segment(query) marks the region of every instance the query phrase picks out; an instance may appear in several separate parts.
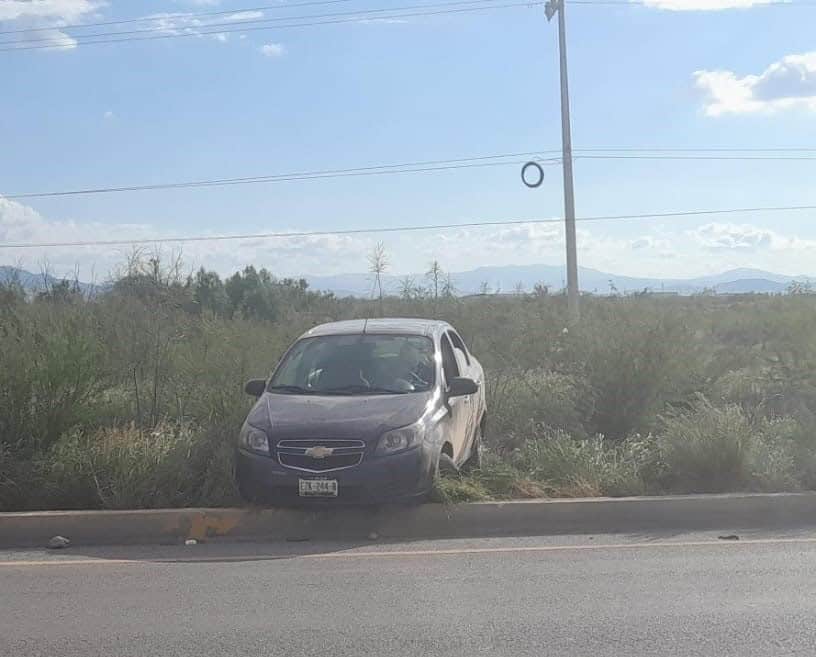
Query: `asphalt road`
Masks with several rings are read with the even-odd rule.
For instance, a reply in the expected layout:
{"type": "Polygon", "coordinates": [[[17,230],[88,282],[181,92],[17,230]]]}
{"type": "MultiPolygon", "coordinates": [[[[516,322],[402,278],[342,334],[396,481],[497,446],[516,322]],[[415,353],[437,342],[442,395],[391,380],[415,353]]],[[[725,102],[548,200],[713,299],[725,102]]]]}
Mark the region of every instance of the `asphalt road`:
{"type": "Polygon", "coordinates": [[[359,656],[443,655],[640,657],[646,655],[757,656],[812,655],[816,649],[816,532],[782,536],[752,535],[735,542],[720,541],[710,534],[666,537],[612,536],[441,541],[394,544],[314,545],[309,543],[272,545],[243,544],[70,550],[58,553],[39,551],[0,552],[0,656],[66,657],[302,655],[359,656]]]}

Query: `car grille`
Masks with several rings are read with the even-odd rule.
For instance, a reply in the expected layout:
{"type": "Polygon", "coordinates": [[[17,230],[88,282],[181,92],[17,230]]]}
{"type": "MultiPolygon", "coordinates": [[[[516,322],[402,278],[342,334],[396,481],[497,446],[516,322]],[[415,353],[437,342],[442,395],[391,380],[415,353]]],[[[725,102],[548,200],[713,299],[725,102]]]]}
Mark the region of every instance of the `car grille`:
{"type": "Polygon", "coordinates": [[[365,443],[359,440],[309,439],[307,440],[281,440],[276,447],[278,460],[281,465],[294,469],[316,473],[323,473],[353,467],[361,462],[365,448],[365,443]],[[307,453],[310,449],[321,447],[332,449],[332,453],[321,458],[316,457],[307,453]]]}

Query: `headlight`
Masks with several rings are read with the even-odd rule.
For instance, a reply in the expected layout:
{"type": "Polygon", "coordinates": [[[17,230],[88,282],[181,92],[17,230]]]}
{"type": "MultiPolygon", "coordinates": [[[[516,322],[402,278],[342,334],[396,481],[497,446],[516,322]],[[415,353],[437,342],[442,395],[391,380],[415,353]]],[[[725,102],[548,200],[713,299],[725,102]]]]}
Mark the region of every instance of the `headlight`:
{"type": "Polygon", "coordinates": [[[375,453],[378,455],[384,455],[391,454],[406,450],[419,444],[424,437],[426,428],[425,422],[418,422],[411,425],[390,431],[383,434],[380,438],[375,453]]]}
{"type": "Polygon", "coordinates": [[[266,454],[270,454],[268,435],[263,431],[246,423],[243,426],[239,435],[239,444],[243,447],[249,450],[266,454]]]}

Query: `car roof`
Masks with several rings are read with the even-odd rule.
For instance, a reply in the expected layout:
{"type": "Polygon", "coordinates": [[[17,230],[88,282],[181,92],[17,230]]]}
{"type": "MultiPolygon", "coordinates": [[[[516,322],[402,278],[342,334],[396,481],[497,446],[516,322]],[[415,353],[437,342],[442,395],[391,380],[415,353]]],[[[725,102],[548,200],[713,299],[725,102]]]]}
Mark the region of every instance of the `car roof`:
{"type": "Polygon", "coordinates": [[[333,322],[319,325],[304,333],[300,338],[331,335],[365,334],[402,334],[431,336],[448,329],[453,328],[446,322],[438,320],[411,318],[377,318],[375,319],[362,319],[333,322]]]}

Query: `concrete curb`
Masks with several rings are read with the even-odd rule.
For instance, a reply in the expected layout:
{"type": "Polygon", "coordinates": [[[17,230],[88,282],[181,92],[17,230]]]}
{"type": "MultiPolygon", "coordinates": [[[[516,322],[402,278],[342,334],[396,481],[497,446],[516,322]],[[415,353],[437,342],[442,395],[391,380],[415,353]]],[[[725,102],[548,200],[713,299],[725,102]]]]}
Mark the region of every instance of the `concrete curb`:
{"type": "Polygon", "coordinates": [[[816,526],[816,493],[793,493],[789,494],[745,494],[543,500],[474,503],[449,506],[431,504],[414,507],[366,509],[337,509],[317,511],[298,509],[178,509],[111,511],[73,511],[0,513],[0,548],[42,546],[54,535],[68,536],[74,545],[152,543],[156,544],[177,543],[189,538],[238,540],[359,539],[375,531],[381,538],[406,539],[568,534],[625,533],[716,530],[722,532],[751,529],[789,529],[816,526]]]}

